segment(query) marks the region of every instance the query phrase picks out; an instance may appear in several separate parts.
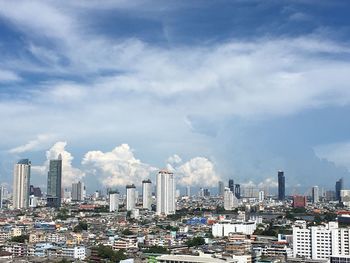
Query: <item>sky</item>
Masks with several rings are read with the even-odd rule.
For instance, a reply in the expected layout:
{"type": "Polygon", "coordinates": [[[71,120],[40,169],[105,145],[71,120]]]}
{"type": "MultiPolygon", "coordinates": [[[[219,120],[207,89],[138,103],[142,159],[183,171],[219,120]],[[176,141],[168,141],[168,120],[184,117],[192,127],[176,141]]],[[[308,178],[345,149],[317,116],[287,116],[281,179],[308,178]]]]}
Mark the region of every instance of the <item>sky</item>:
{"type": "Polygon", "coordinates": [[[343,176],[347,186],[350,166],[350,22],[348,1],[265,0],[139,1],[116,0],[66,1],[12,1],[0,0],[0,182],[11,188],[14,163],[23,157],[32,160],[32,184],[46,189],[48,160],[56,158],[61,152],[63,159],[63,183],[66,188],[78,180],[84,181],[89,190],[110,187],[124,189],[126,184],[133,183],[139,186],[143,179],[154,179],[158,169],[166,168],[175,172],[178,187],[215,187],[219,180],[227,181],[230,177],[244,186],[276,188],[277,170],[285,170],[286,181],[289,193],[303,193],[315,184],[332,190],[336,180],[343,176]]]}

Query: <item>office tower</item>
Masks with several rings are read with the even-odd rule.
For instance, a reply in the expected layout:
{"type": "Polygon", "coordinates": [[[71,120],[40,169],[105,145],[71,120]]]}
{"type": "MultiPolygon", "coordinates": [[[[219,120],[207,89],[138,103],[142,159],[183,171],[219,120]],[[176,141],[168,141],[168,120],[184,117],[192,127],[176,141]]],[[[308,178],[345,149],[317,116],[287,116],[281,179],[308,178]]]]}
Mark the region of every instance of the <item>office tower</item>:
{"type": "Polygon", "coordinates": [[[224,195],[224,209],[227,210],[232,210],[237,207],[238,207],[238,200],[234,195],[234,194],[229,188],[225,188],[224,195]]]}
{"type": "Polygon", "coordinates": [[[0,186],[0,209],[4,208],[3,207],[3,201],[4,191],[4,187],[2,186],[0,186]]]}
{"type": "Polygon", "coordinates": [[[24,208],[28,208],[29,204],[30,177],[31,163],[28,159],[22,159],[15,165],[14,170],[13,192],[13,207],[16,209],[24,208]]]}
{"type": "Polygon", "coordinates": [[[210,190],[206,188],[203,190],[204,197],[209,197],[210,195],[210,190]]]}
{"type": "Polygon", "coordinates": [[[133,185],[127,185],[126,188],[126,207],[127,211],[130,211],[135,208],[136,204],[136,189],[135,185],[131,184],[133,185]]]}
{"type": "Polygon", "coordinates": [[[198,194],[199,197],[204,197],[204,189],[202,188],[200,188],[198,194]]]}
{"type": "Polygon", "coordinates": [[[306,207],[307,201],[306,196],[304,196],[294,195],[293,198],[293,208],[304,208],[306,207]]]}
{"type": "Polygon", "coordinates": [[[285,200],[285,179],[284,172],[280,170],[279,172],[278,170],[278,200],[282,200],[281,201],[285,200]]]}
{"type": "Polygon", "coordinates": [[[265,196],[265,192],[263,191],[259,191],[259,201],[262,202],[264,201],[265,196]]]}
{"type": "Polygon", "coordinates": [[[174,214],[176,210],[175,199],[175,184],[174,175],[172,172],[165,170],[161,170],[157,175],[157,181],[156,185],[157,191],[157,202],[156,213],[159,215],[163,215],[174,214]]]}
{"type": "Polygon", "coordinates": [[[117,212],[119,207],[119,193],[111,191],[109,191],[109,212],[117,212]]]}
{"type": "Polygon", "coordinates": [[[240,184],[235,184],[235,189],[234,194],[236,198],[240,199],[241,197],[241,189],[240,184]]]}
{"type": "Polygon", "coordinates": [[[312,189],[312,201],[314,204],[319,202],[319,190],[318,186],[314,186],[312,189]]]}
{"type": "Polygon", "coordinates": [[[191,191],[190,186],[187,186],[186,189],[186,196],[190,197],[191,195],[191,191]]]}
{"type": "Polygon", "coordinates": [[[84,183],[79,181],[77,183],[73,183],[72,186],[72,190],[71,194],[72,198],[72,201],[83,201],[84,199],[84,183]]]}
{"type": "Polygon", "coordinates": [[[219,181],[218,184],[218,194],[219,196],[223,196],[224,194],[224,188],[225,190],[224,182],[223,181],[219,181]]]}
{"type": "Polygon", "coordinates": [[[228,187],[233,194],[234,192],[234,180],[232,179],[230,179],[228,185],[228,187]]]}
{"type": "Polygon", "coordinates": [[[35,187],[32,185],[30,185],[30,195],[33,195],[37,197],[42,197],[42,193],[40,187],[35,187]]]}
{"type": "Polygon", "coordinates": [[[143,181],[142,182],[142,192],[143,208],[146,209],[151,210],[152,202],[152,184],[150,180],[145,180],[143,181]]]}
{"type": "Polygon", "coordinates": [[[62,178],[62,157],[60,153],[58,157],[58,158],[54,160],[50,160],[49,166],[47,186],[47,206],[49,207],[53,207],[58,208],[61,206],[62,188],[61,190],[62,178]]]}
{"type": "Polygon", "coordinates": [[[336,200],[339,201],[340,201],[340,194],[341,190],[344,190],[343,179],[344,178],[340,178],[337,182],[336,180],[335,190],[336,194],[336,200]]]}

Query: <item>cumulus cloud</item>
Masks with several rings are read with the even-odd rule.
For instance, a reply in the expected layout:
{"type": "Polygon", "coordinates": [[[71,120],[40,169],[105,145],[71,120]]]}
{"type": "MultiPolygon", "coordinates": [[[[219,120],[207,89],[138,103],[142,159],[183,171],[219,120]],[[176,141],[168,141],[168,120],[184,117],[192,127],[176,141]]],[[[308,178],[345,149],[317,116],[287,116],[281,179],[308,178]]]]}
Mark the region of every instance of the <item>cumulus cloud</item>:
{"type": "Polygon", "coordinates": [[[219,176],[215,170],[214,164],[209,159],[202,157],[195,157],[176,168],[177,180],[178,183],[185,186],[189,185],[200,186],[211,186],[216,185],[219,180],[219,176]]]}
{"type": "Polygon", "coordinates": [[[86,153],[82,161],[82,163],[88,175],[96,176],[104,186],[124,186],[132,183],[139,184],[144,179],[149,178],[151,172],[158,170],[148,164],[143,163],[138,159],[136,159],[132,150],[128,144],[122,144],[116,147],[111,152],[94,151],[90,151],[86,153]]]}
{"type": "Polygon", "coordinates": [[[21,77],[16,73],[12,71],[6,70],[1,70],[0,68],[0,82],[15,82],[21,80],[21,77]]]}
{"type": "Polygon", "coordinates": [[[18,154],[21,153],[35,150],[39,150],[47,146],[48,143],[52,142],[52,141],[56,136],[52,134],[39,134],[34,140],[30,140],[30,141],[23,145],[18,146],[9,150],[10,153],[18,154]]]}
{"type": "Polygon", "coordinates": [[[46,157],[47,159],[43,165],[39,166],[32,166],[33,171],[39,174],[46,175],[48,171],[49,165],[49,161],[58,158],[61,153],[62,159],[62,187],[70,187],[72,183],[81,180],[85,177],[85,173],[79,169],[74,167],[72,163],[74,158],[71,153],[66,150],[67,142],[59,141],[54,144],[46,153],[46,157]]]}

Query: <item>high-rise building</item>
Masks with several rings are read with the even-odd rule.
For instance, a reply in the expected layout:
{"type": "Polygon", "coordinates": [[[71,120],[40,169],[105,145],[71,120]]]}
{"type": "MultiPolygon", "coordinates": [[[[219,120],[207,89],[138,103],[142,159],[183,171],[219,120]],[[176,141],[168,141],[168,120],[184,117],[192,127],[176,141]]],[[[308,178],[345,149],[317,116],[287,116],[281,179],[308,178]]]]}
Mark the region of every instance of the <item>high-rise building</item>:
{"type": "Polygon", "coordinates": [[[29,204],[30,179],[31,163],[28,159],[22,159],[16,164],[15,165],[14,170],[13,191],[13,207],[16,209],[24,208],[28,208],[29,204]]]}
{"type": "Polygon", "coordinates": [[[191,190],[190,186],[187,186],[186,189],[186,196],[189,197],[191,196],[191,190]]]}
{"type": "Polygon", "coordinates": [[[236,198],[240,199],[241,197],[241,189],[240,184],[235,184],[235,189],[234,194],[236,198]]]}
{"type": "Polygon", "coordinates": [[[134,209],[136,205],[136,189],[135,185],[131,184],[126,186],[126,207],[127,211],[130,211],[134,209]]]}
{"type": "Polygon", "coordinates": [[[228,187],[233,194],[234,192],[234,180],[233,179],[229,179],[228,186],[228,187]]]}
{"type": "Polygon", "coordinates": [[[77,183],[73,183],[72,186],[72,190],[71,194],[72,198],[72,201],[83,201],[84,199],[84,183],[79,181],[77,183]]]}
{"type": "Polygon", "coordinates": [[[259,191],[259,202],[263,202],[265,198],[265,192],[263,191],[259,191]]]}
{"type": "Polygon", "coordinates": [[[224,188],[225,190],[224,182],[223,181],[219,181],[218,184],[218,194],[219,196],[223,196],[224,194],[224,188]]]}
{"type": "Polygon", "coordinates": [[[109,212],[117,212],[119,207],[119,193],[111,191],[109,191],[109,212]]]}
{"type": "Polygon", "coordinates": [[[285,179],[284,172],[280,170],[279,172],[278,170],[278,200],[282,200],[281,201],[285,200],[285,179]]]}
{"type": "Polygon", "coordinates": [[[36,197],[42,197],[42,193],[40,187],[35,187],[32,185],[30,185],[30,195],[34,195],[36,197]]]}
{"type": "Polygon", "coordinates": [[[175,188],[176,190],[175,183],[174,175],[172,172],[165,170],[161,170],[157,175],[157,183],[156,187],[157,189],[156,193],[157,197],[157,204],[156,211],[158,215],[162,215],[174,214],[176,210],[175,197],[175,188]]]}
{"type": "Polygon", "coordinates": [[[319,202],[319,190],[318,186],[314,186],[312,189],[312,201],[314,204],[319,202]]]}
{"type": "Polygon", "coordinates": [[[340,201],[340,196],[341,190],[344,190],[343,178],[340,178],[337,182],[336,180],[335,190],[336,196],[336,200],[339,201],[340,201]]]}
{"type": "Polygon", "coordinates": [[[53,207],[58,208],[61,206],[62,188],[61,190],[62,178],[62,157],[60,153],[58,157],[58,158],[54,160],[50,160],[49,167],[48,175],[47,188],[47,206],[49,207],[53,207]]]}
{"type": "Polygon", "coordinates": [[[143,181],[142,182],[142,192],[143,208],[146,209],[151,210],[152,202],[152,184],[150,180],[145,180],[143,181]]]}
{"type": "Polygon", "coordinates": [[[232,210],[237,207],[238,207],[238,200],[234,195],[234,194],[229,188],[225,188],[224,195],[224,209],[227,210],[232,210]]]}
{"type": "Polygon", "coordinates": [[[34,196],[35,195],[30,195],[29,200],[29,207],[33,208],[37,207],[38,203],[38,197],[34,196]]]}

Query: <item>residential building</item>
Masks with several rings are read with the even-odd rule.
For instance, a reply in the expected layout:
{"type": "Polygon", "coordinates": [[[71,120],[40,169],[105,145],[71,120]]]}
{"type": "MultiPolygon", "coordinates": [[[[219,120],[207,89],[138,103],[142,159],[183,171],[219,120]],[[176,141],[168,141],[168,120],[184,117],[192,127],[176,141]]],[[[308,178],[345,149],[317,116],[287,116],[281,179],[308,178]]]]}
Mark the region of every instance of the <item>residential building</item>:
{"type": "Polygon", "coordinates": [[[49,207],[53,207],[58,208],[61,206],[62,188],[61,190],[62,178],[62,158],[61,154],[59,154],[57,159],[53,160],[50,160],[49,165],[48,177],[47,186],[47,206],[49,207]]]}
{"type": "Polygon", "coordinates": [[[130,211],[134,209],[136,205],[136,189],[135,185],[131,184],[126,186],[126,207],[127,211],[130,211]]]}
{"type": "Polygon", "coordinates": [[[119,207],[119,193],[110,191],[109,194],[109,212],[117,212],[119,207]]]}
{"type": "Polygon", "coordinates": [[[142,194],[143,208],[146,209],[151,210],[152,206],[152,184],[150,180],[145,180],[143,181],[142,182],[142,194]]]}
{"type": "Polygon", "coordinates": [[[157,197],[157,201],[156,199],[157,204],[156,211],[158,215],[163,215],[174,214],[176,210],[175,199],[175,182],[174,175],[172,172],[165,170],[161,170],[157,175],[157,186],[156,184],[157,189],[156,193],[157,197]]]}
{"type": "Polygon", "coordinates": [[[79,181],[77,183],[73,183],[72,185],[72,189],[71,196],[72,201],[83,201],[84,199],[84,183],[79,181]]]}
{"type": "Polygon", "coordinates": [[[28,208],[29,204],[29,198],[30,182],[31,162],[27,159],[22,159],[17,164],[16,163],[14,168],[13,193],[13,208],[18,209],[24,208],[28,208]]]}

